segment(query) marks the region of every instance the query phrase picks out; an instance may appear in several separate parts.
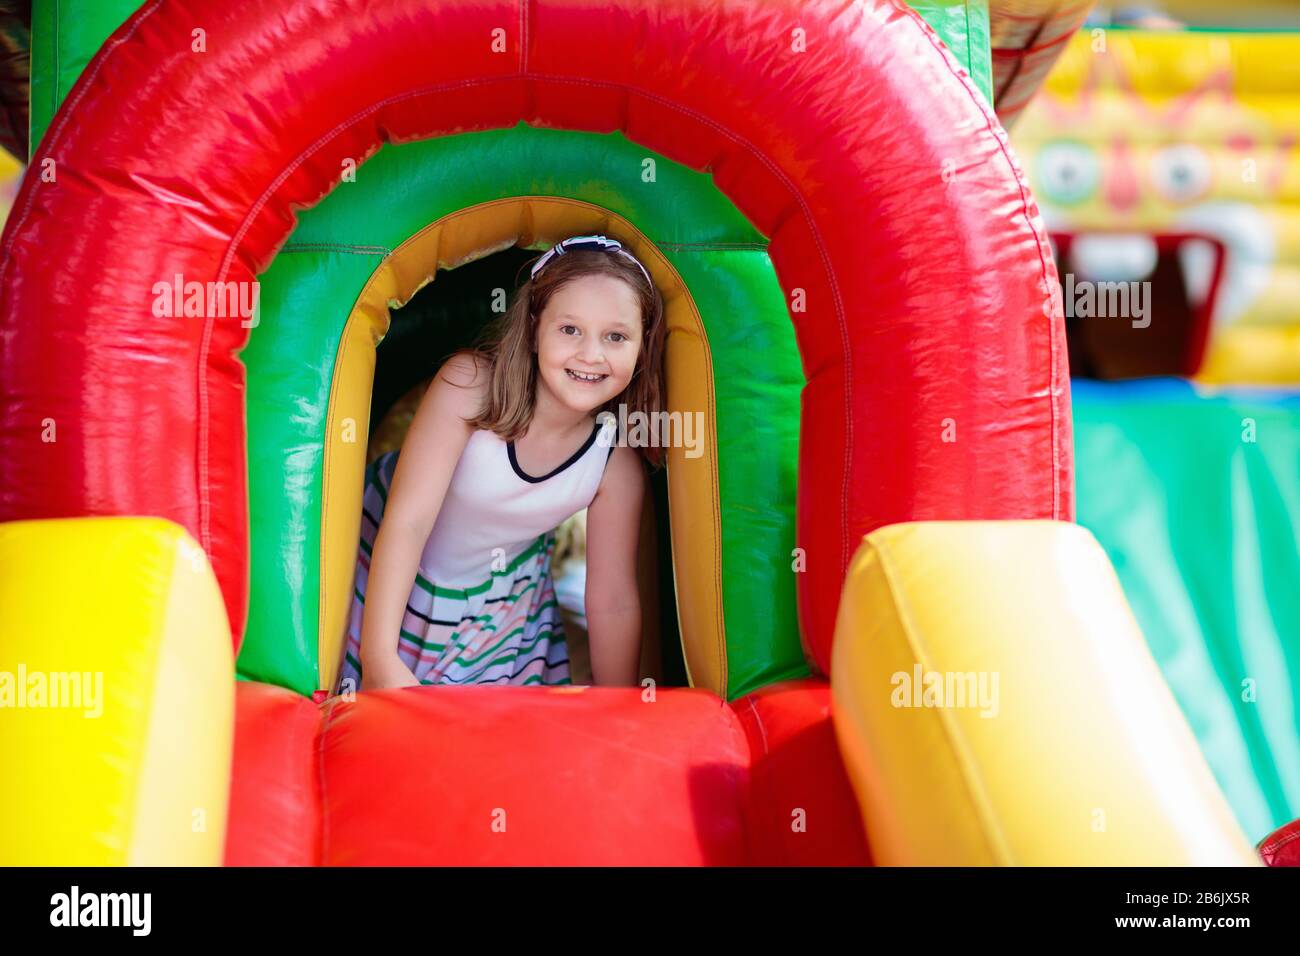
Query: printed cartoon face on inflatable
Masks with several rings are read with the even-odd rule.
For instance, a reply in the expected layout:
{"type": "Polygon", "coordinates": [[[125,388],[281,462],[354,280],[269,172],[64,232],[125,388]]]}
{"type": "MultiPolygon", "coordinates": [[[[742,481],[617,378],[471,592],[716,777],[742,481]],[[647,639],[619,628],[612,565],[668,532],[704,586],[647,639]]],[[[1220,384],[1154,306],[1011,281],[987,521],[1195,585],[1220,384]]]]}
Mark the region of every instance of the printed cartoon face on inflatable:
{"type": "Polygon", "coordinates": [[[1300,162],[1297,158],[1296,67],[1300,36],[1281,34],[1152,33],[1111,31],[1076,36],[1043,90],[1016,127],[1015,140],[1046,222],[1064,256],[1062,281],[1138,282],[1180,279],[1181,289],[1155,288],[1168,317],[1180,306],[1188,313],[1186,337],[1203,341],[1182,351],[1185,368],[1162,369],[1217,380],[1283,381],[1300,379],[1300,341],[1294,304],[1300,284],[1300,162]]]}

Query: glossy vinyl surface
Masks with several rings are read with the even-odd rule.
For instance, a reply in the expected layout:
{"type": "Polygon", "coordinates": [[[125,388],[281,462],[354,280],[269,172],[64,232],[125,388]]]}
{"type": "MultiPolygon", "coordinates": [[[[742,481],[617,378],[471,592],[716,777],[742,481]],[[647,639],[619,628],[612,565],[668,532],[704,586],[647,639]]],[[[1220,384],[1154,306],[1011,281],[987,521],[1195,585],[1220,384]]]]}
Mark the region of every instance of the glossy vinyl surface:
{"type": "Polygon", "coordinates": [[[245,371],[236,356],[250,333],[238,320],[155,317],[154,286],[178,273],[193,281],[250,282],[268,267],[303,209],[334,188],[344,158],[364,159],[381,144],[517,124],[612,131],[711,176],[762,236],[790,304],[805,374],[800,447],[797,542],[809,559],[797,582],[802,630],[812,658],[826,670],[840,586],[856,540],[874,527],[908,519],[1068,517],[1072,510],[1063,334],[1047,293],[1054,271],[1039,221],[996,120],[964,71],[920,17],[899,5],[721,3],[537,3],[299,2],[291,19],[280,2],[251,0],[210,9],[205,56],[172,55],[189,48],[193,11],[151,2],[125,23],[78,82],[37,153],[58,163],[59,187],[26,179],[0,247],[0,518],[123,513],[162,515],[189,528],[213,560],[237,644],[248,612],[248,543],[245,371]],[[792,53],[788,24],[795,9],[814,43],[792,53]],[[44,420],[61,423],[58,443],[39,441],[44,420]],[[247,60],[254,49],[277,51],[250,75],[247,60]],[[506,53],[483,41],[501,27],[506,53]],[[950,421],[957,440],[940,440],[950,421]]]}
{"type": "Polygon", "coordinates": [[[1259,866],[1259,856],[1234,815],[1148,649],[1106,555],[1090,533],[1072,522],[958,522],[901,523],[869,534],[855,557],[840,614],[832,686],[834,724],[878,866],[1259,866]]]}
{"type": "Polygon", "coordinates": [[[600,688],[429,687],[363,693],[350,703],[337,698],[325,706],[319,753],[323,811],[322,865],[742,865],[747,859],[744,819],[749,753],[746,737],[731,709],[705,690],[664,689],[648,704],[638,689],[600,688]]]}

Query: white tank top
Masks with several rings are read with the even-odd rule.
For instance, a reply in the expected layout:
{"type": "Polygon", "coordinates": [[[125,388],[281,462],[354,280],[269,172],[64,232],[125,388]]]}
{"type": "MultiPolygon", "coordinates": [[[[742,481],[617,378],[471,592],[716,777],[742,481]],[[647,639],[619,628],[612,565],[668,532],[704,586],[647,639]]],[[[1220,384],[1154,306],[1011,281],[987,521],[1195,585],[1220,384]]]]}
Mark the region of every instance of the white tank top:
{"type": "Polygon", "coordinates": [[[611,418],[603,425],[597,422],[585,443],[566,461],[544,476],[527,475],[517,463],[513,442],[506,442],[490,430],[478,429],[470,437],[453,474],[441,508],[423,552],[420,565],[422,573],[437,586],[467,589],[491,579],[493,570],[505,568],[540,535],[551,530],[592,502],[612,451],[617,421],[611,418]]]}

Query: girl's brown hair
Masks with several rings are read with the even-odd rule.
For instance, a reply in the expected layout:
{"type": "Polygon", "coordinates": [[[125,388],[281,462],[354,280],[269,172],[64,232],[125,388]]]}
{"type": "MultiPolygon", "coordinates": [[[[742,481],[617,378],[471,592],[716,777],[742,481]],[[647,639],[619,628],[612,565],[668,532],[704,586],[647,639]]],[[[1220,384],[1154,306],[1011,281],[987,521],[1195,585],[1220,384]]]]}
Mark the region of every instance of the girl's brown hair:
{"type": "MultiPolygon", "coordinates": [[[[584,275],[606,275],[623,280],[633,288],[641,306],[642,336],[635,371],[626,389],[597,410],[597,416],[608,411],[617,417],[619,404],[625,404],[629,418],[635,410],[645,413],[650,424],[656,422],[663,403],[663,353],[666,332],[662,297],[633,261],[617,253],[590,249],[572,249],[555,258],[536,276],[520,286],[505,314],[488,325],[471,352],[488,363],[490,379],[483,407],[468,423],[475,427],[492,431],[504,440],[518,439],[527,429],[533,416],[537,383],[537,364],[534,351],[541,316],[552,295],[566,283],[584,275]]],[[[662,464],[662,447],[643,447],[640,453],[653,468],[662,464]]]]}

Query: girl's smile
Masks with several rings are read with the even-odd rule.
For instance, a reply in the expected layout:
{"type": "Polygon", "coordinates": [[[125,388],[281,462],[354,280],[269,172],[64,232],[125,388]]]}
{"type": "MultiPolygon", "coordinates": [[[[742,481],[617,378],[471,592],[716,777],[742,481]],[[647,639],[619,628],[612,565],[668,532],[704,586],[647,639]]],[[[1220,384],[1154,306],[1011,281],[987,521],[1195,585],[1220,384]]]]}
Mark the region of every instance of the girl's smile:
{"type": "Polygon", "coordinates": [[[563,284],[549,299],[539,320],[537,335],[537,361],[540,387],[558,404],[572,412],[587,414],[621,394],[632,380],[641,346],[641,307],[636,293],[628,283],[611,275],[595,274],[581,276],[563,284]]]}

